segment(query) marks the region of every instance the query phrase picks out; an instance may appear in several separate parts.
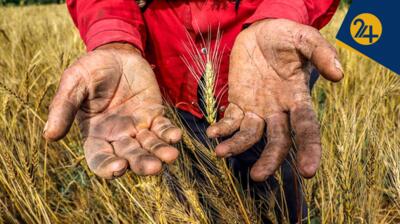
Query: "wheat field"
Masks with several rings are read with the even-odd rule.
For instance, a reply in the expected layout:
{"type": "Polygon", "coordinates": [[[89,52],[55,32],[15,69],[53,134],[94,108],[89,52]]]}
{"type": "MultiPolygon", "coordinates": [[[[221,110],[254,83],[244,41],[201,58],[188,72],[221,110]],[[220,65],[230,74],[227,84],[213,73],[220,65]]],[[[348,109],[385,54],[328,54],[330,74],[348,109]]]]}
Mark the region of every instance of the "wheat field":
{"type": "MultiPolygon", "coordinates": [[[[163,174],[155,177],[137,177],[130,173],[117,180],[107,181],[96,177],[89,170],[84,159],[80,136],[76,124],[64,140],[56,143],[48,143],[41,137],[48,106],[57,86],[59,77],[65,68],[84,52],[84,47],[64,5],[52,6],[0,7],[0,223],[259,223],[264,215],[275,221],[279,215],[283,223],[287,222],[284,203],[272,199],[255,202],[231,175],[224,162],[214,157],[212,150],[213,143],[204,147],[184,130],[183,142],[178,144],[182,156],[172,165],[164,168],[163,174]],[[281,204],[282,215],[273,213],[272,207],[281,204]],[[204,177],[203,181],[196,177],[195,172],[201,172],[204,177]]],[[[346,77],[339,83],[333,84],[321,79],[313,90],[313,100],[322,127],[323,157],[322,165],[315,178],[304,181],[306,200],[309,206],[309,215],[305,223],[400,223],[400,77],[374,62],[344,49],[338,48],[346,77]]],[[[345,13],[345,9],[341,9],[330,24],[323,30],[323,34],[332,42],[345,13]]],[[[175,113],[171,110],[170,115],[179,124],[175,113]]]]}

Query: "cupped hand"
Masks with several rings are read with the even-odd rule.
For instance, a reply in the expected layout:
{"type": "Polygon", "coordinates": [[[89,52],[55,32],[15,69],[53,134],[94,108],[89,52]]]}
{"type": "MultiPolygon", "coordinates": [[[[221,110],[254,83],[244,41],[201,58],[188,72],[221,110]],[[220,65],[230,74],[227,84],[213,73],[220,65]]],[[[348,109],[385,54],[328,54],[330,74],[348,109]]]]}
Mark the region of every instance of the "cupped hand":
{"type": "Polygon", "coordinates": [[[221,157],[227,157],[242,153],[259,141],[266,131],[268,142],[259,159],[253,166],[250,173],[253,180],[258,181],[263,181],[277,170],[288,154],[291,144],[291,129],[295,134],[295,141],[297,148],[297,166],[301,175],[307,178],[314,176],[319,165],[321,156],[321,146],[319,126],[312,104],[308,84],[310,76],[310,62],[316,67],[322,76],[331,81],[339,81],[344,76],[335,50],[321,35],[315,28],[283,19],[268,19],[257,22],[241,32],[237,38],[231,53],[229,77],[229,103],[223,119],[208,128],[207,133],[209,137],[218,137],[227,136],[236,132],[232,137],[218,145],[215,150],[217,155],[221,157]]]}
{"type": "Polygon", "coordinates": [[[50,106],[48,120],[45,127],[44,134],[45,138],[53,141],[63,138],[69,130],[76,115],[84,141],[85,156],[89,167],[96,175],[108,179],[121,176],[129,168],[138,175],[151,175],[159,173],[162,168],[162,162],[171,163],[176,159],[179,153],[177,149],[169,145],[180,140],[181,136],[181,131],[173,125],[164,115],[164,109],[158,85],[151,67],[136,49],[129,44],[115,43],[105,45],[82,57],[66,70],[62,76],[58,89],[50,106]]]}

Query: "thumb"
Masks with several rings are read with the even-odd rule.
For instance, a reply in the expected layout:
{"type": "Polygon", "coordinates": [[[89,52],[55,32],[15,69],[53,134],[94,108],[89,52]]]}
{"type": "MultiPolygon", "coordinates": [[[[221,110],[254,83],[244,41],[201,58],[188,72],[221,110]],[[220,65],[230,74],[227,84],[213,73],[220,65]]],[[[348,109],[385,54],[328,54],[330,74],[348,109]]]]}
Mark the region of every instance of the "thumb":
{"type": "Polygon", "coordinates": [[[316,29],[307,27],[306,29],[301,30],[297,36],[296,43],[296,47],[299,52],[305,57],[313,63],[318,70],[322,76],[328,80],[336,82],[341,80],[343,77],[343,70],[341,65],[338,59],[337,53],[335,49],[316,29]]]}
{"type": "Polygon", "coordinates": [[[68,132],[74,120],[76,114],[81,104],[86,97],[87,93],[85,82],[82,74],[77,67],[71,67],[64,72],[61,79],[58,89],[55,95],[49,108],[49,112],[48,119],[46,123],[44,128],[43,133],[44,138],[51,141],[55,141],[60,139],[64,137],[68,132]]]}

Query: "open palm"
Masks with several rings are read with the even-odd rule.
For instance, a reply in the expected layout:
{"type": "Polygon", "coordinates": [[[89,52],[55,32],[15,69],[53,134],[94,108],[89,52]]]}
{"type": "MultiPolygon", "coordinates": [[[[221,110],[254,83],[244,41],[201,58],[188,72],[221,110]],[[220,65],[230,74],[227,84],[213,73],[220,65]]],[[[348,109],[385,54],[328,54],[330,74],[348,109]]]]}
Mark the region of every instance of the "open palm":
{"type": "Polygon", "coordinates": [[[236,40],[231,53],[229,77],[229,103],[224,118],[207,129],[208,136],[213,137],[228,136],[240,129],[236,134],[216,147],[216,154],[222,157],[240,154],[248,149],[261,139],[267,126],[268,143],[257,162],[253,166],[251,172],[252,179],[256,181],[262,181],[274,173],[286,157],[291,145],[291,128],[295,133],[295,138],[298,149],[297,160],[300,173],[305,177],[313,177],[319,165],[321,154],[321,146],[318,121],[313,110],[308,85],[310,74],[310,61],[314,64],[322,75],[326,78],[333,81],[339,81],[343,76],[335,50],[314,28],[283,19],[271,19],[261,21],[252,25],[240,33],[236,40]]]}
{"type": "Polygon", "coordinates": [[[49,116],[44,135],[48,140],[58,140],[66,135],[76,115],[84,140],[85,156],[90,169],[100,177],[111,178],[121,176],[129,168],[139,175],[151,175],[160,172],[162,167],[162,162],[170,163],[178,157],[178,150],[168,144],[180,141],[181,131],[172,125],[170,121],[164,117],[164,109],[160,92],[153,72],[149,65],[136,50],[104,48],[91,52],[81,58],[65,71],[61,79],[59,87],[50,107],[49,116]]]}

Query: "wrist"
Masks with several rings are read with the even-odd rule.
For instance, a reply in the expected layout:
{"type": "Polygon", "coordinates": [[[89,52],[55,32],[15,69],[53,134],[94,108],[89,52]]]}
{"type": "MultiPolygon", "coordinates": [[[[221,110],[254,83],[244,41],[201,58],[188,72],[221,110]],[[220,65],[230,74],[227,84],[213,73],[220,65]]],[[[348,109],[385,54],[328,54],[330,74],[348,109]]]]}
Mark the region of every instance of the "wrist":
{"type": "Polygon", "coordinates": [[[270,21],[276,20],[276,18],[267,18],[263,19],[256,21],[249,26],[253,25],[262,24],[266,23],[270,21]]]}
{"type": "Polygon", "coordinates": [[[100,46],[93,50],[117,50],[128,51],[132,53],[139,54],[141,55],[141,51],[133,45],[129,43],[121,42],[111,42],[113,43],[108,43],[100,46]]]}
{"type": "Polygon", "coordinates": [[[248,28],[253,27],[258,27],[264,25],[262,24],[266,24],[270,22],[271,21],[275,20],[275,18],[268,18],[264,19],[256,21],[248,26],[248,28]]]}

